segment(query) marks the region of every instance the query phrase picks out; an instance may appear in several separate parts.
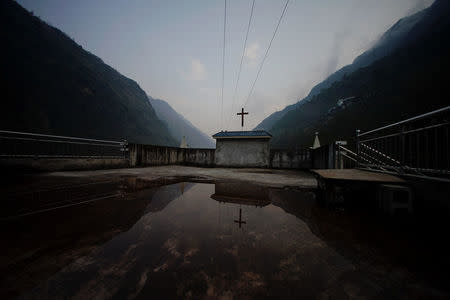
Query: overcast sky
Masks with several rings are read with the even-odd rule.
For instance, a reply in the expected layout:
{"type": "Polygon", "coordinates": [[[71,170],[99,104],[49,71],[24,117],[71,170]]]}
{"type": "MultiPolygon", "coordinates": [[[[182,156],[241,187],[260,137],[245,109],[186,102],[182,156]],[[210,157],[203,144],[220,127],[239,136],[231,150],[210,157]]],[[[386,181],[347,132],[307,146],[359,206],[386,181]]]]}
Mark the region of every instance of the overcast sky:
{"type": "MultiPolygon", "coordinates": [[[[222,129],[231,130],[240,129],[240,119],[235,115],[245,101],[279,17],[285,4],[285,0],[256,0],[239,87],[233,110],[231,106],[252,0],[228,0],[226,36],[225,78],[223,121],[221,122],[221,89],[224,0],[189,1],[109,0],[18,0],[20,4],[49,23],[65,32],[78,43],[126,76],[136,81],[150,96],[165,100],[176,110],[207,134],[212,134],[222,129]]],[[[269,53],[253,93],[245,109],[249,111],[244,128],[250,130],[270,114],[302,99],[313,86],[369,48],[378,37],[399,19],[430,5],[433,0],[291,0],[269,53]]]]}

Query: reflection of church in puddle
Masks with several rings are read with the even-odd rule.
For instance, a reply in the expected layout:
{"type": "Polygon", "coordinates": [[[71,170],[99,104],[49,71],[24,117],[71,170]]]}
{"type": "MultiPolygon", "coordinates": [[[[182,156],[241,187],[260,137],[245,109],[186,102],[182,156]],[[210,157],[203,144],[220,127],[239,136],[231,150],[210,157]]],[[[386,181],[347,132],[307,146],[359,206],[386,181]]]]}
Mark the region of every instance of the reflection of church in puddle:
{"type": "Polygon", "coordinates": [[[271,203],[269,198],[268,191],[266,188],[251,184],[247,184],[228,182],[227,183],[223,182],[224,183],[215,183],[215,193],[210,197],[219,202],[219,205],[224,204],[239,204],[239,218],[233,221],[238,224],[240,229],[242,225],[247,223],[242,217],[242,205],[248,206],[261,207],[266,206],[271,203]]]}

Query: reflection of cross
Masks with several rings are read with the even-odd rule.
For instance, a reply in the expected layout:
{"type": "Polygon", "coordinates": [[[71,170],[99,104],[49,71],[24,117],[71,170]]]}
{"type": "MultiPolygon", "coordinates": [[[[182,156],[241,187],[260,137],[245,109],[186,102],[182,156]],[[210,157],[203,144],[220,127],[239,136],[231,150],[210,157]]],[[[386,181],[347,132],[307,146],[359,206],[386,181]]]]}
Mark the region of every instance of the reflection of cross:
{"type": "Polygon", "coordinates": [[[244,115],[248,115],[248,112],[244,112],[244,108],[242,108],[241,113],[238,113],[236,114],[241,116],[241,127],[245,126],[244,125],[244,115]]]}
{"type": "Polygon", "coordinates": [[[239,224],[239,228],[241,228],[241,224],[246,224],[246,222],[244,221],[242,221],[242,211],[240,207],[239,214],[239,220],[234,220],[234,222],[239,224]]]}

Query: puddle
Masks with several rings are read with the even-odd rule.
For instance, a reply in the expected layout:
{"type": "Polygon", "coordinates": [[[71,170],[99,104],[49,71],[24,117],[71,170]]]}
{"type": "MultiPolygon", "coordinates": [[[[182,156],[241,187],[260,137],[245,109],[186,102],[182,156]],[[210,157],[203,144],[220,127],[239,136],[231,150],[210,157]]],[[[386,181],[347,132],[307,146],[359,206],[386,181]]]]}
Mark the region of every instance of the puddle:
{"type": "MultiPolygon", "coordinates": [[[[177,297],[207,297],[274,296],[310,298],[338,298],[355,297],[368,298],[449,296],[438,288],[431,287],[418,272],[406,268],[396,262],[412,245],[409,239],[398,239],[397,235],[386,234],[385,227],[373,222],[366,223],[363,216],[353,216],[318,206],[313,192],[272,189],[240,182],[221,182],[214,184],[185,182],[149,188],[152,184],[131,178],[115,181],[93,182],[80,182],[71,186],[65,185],[23,191],[10,189],[7,209],[2,211],[2,244],[0,270],[3,275],[0,284],[2,298],[20,296],[31,298],[119,299],[177,297]]],[[[420,249],[415,247],[405,259],[429,259],[420,257],[420,249]]]]}

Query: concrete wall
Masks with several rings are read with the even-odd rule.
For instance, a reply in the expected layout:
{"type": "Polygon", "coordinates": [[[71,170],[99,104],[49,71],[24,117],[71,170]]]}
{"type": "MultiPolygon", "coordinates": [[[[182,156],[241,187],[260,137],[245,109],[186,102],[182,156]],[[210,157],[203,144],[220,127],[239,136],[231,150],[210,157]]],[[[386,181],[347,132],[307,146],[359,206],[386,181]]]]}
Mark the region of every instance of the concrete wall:
{"type": "Polygon", "coordinates": [[[176,164],[180,164],[184,162],[184,153],[181,148],[159,146],[136,144],[128,144],[129,154],[129,163],[131,167],[140,166],[152,166],[161,165],[176,164]]]}
{"type": "Polygon", "coordinates": [[[213,167],[215,164],[215,149],[199,149],[189,148],[187,149],[183,149],[185,153],[184,164],[187,165],[198,166],[209,167],[213,167]]]}
{"type": "Polygon", "coordinates": [[[269,147],[269,139],[258,139],[218,139],[216,143],[215,162],[215,166],[228,167],[269,167],[270,148],[269,147]]]}
{"type": "MultiPolygon", "coordinates": [[[[204,167],[257,167],[291,169],[304,169],[311,168],[313,155],[310,150],[291,151],[283,150],[270,150],[268,140],[255,139],[247,141],[243,140],[234,140],[218,141],[217,149],[201,149],[169,147],[137,144],[128,144],[129,158],[109,158],[105,157],[79,158],[75,157],[71,158],[30,157],[24,158],[0,158],[0,166],[15,169],[26,169],[40,171],[88,170],[152,166],[177,164],[204,167]]],[[[320,156],[315,156],[318,161],[320,156]]]]}
{"type": "Polygon", "coordinates": [[[214,166],[214,153],[215,149],[200,149],[182,148],[159,146],[135,144],[129,144],[129,161],[130,167],[145,166],[170,165],[174,164],[200,166],[214,166]]]}
{"type": "Polygon", "coordinates": [[[285,150],[271,149],[270,152],[270,168],[293,169],[307,169],[311,168],[312,164],[311,155],[311,150],[307,149],[299,150],[285,150]]]}
{"type": "Polygon", "coordinates": [[[286,169],[307,169],[312,167],[312,155],[310,149],[288,151],[290,150],[282,150],[270,149],[268,141],[256,139],[247,141],[230,139],[217,142],[217,150],[210,149],[180,148],[148,145],[130,144],[129,149],[130,167],[166,165],[174,164],[204,167],[212,167],[216,166],[225,167],[264,167],[286,169]]]}

